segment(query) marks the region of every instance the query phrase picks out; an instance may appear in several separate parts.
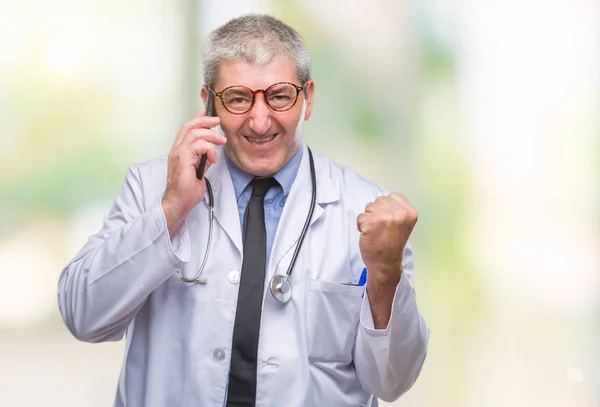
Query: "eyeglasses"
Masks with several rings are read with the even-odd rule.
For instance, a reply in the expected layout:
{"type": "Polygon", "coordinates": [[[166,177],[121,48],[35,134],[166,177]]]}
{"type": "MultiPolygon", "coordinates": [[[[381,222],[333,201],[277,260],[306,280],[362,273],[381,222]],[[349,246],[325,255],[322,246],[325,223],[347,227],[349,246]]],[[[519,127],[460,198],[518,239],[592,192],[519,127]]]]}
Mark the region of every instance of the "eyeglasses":
{"type": "Polygon", "coordinates": [[[234,86],[228,87],[220,92],[216,92],[209,88],[207,89],[216,96],[220,98],[222,103],[226,110],[235,115],[241,115],[246,113],[251,110],[255,102],[256,96],[259,92],[263,93],[266,103],[273,111],[282,112],[291,109],[295,104],[301,91],[305,90],[306,82],[301,86],[286,82],[280,82],[272,85],[264,90],[260,89],[254,90],[244,86],[234,86]]]}

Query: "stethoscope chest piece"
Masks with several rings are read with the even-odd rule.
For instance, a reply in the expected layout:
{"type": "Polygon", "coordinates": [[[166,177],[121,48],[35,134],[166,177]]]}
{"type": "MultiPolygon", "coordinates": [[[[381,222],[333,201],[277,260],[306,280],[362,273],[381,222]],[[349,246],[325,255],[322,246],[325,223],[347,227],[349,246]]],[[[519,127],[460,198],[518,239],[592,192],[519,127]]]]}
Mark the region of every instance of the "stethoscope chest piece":
{"type": "Polygon", "coordinates": [[[270,283],[270,291],[274,298],[278,301],[282,303],[287,303],[291,299],[292,295],[292,288],[286,276],[280,274],[276,274],[271,278],[270,283]]]}

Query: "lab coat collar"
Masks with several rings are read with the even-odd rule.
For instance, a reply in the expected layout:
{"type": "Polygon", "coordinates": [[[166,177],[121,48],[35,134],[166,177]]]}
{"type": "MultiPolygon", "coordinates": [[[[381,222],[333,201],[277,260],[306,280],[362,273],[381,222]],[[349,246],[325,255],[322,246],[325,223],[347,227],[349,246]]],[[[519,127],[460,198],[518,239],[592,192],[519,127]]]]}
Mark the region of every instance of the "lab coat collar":
{"type": "MultiPolygon", "coordinates": [[[[236,197],[228,166],[226,160],[224,148],[221,146],[216,146],[217,162],[208,169],[205,176],[209,181],[212,187],[214,198],[214,217],[226,233],[229,236],[240,253],[243,253],[242,236],[236,197]]],[[[203,197],[208,204],[208,190],[203,197]]]]}
{"type": "MultiPolygon", "coordinates": [[[[305,143],[302,143],[303,152],[301,163],[279,222],[269,263],[276,265],[298,239],[301,233],[310,205],[312,189],[308,149],[305,143]]],[[[243,253],[242,237],[236,197],[228,166],[225,157],[225,152],[223,146],[217,146],[217,162],[207,170],[206,177],[211,184],[214,196],[214,217],[231,239],[239,252],[243,253]]],[[[317,187],[316,205],[310,224],[314,223],[325,211],[324,207],[328,204],[339,200],[339,194],[334,185],[326,166],[317,154],[313,153],[315,164],[317,187]]],[[[208,203],[208,192],[204,198],[208,203]]]]}
{"type": "MultiPolygon", "coordinates": [[[[285,205],[279,222],[270,257],[267,270],[269,278],[273,275],[279,263],[287,253],[295,248],[300,236],[310,208],[312,193],[312,188],[308,148],[303,142],[303,155],[297,175],[285,205]]],[[[339,200],[339,194],[334,185],[326,166],[318,155],[313,153],[315,163],[316,181],[317,186],[316,203],[309,225],[311,225],[324,214],[326,205],[339,200]]]]}

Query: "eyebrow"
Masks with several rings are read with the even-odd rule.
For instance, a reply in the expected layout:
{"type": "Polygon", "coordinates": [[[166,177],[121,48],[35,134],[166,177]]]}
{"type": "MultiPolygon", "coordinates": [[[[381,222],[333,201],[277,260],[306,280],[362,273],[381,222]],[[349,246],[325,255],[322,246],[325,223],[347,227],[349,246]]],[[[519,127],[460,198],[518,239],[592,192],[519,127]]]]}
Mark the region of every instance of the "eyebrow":
{"type": "MultiPolygon", "coordinates": [[[[249,91],[248,89],[242,89],[230,88],[229,87],[228,92],[231,93],[238,95],[244,95],[250,92],[249,91]]],[[[238,86],[240,85],[235,85],[238,86]]]]}
{"type": "Polygon", "coordinates": [[[284,89],[284,84],[279,83],[277,84],[271,85],[271,91],[273,92],[282,91],[280,90],[284,89]]]}

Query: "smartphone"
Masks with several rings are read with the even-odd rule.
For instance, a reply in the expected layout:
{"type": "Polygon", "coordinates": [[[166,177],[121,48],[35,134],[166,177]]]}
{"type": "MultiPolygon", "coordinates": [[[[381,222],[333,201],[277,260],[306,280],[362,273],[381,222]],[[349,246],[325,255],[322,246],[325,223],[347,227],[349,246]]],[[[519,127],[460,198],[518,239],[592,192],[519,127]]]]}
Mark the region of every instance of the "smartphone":
{"type": "MultiPolygon", "coordinates": [[[[196,171],[196,175],[199,180],[203,179],[205,169],[207,160],[207,154],[202,154],[199,158],[199,164],[196,171]]],[[[206,108],[206,116],[215,116],[214,99],[214,95],[212,92],[208,92],[206,108]]]]}

